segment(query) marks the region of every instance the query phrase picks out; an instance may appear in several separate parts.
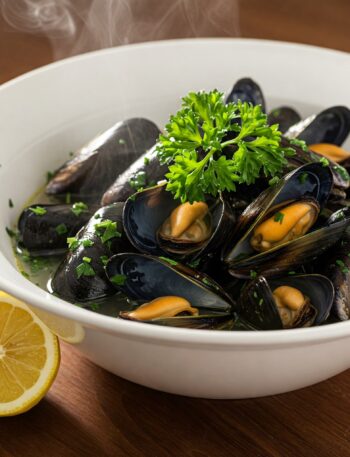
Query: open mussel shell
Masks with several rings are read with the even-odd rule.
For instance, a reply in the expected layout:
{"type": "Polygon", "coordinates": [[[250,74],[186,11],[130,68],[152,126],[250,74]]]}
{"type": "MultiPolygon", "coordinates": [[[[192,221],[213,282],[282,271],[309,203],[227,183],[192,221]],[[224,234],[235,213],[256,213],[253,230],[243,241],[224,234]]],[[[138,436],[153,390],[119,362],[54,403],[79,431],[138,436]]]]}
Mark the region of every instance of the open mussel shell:
{"type": "Polygon", "coordinates": [[[149,120],[141,118],[135,118],[119,122],[112,127],[95,138],[76,152],[75,157],[64,164],[55,174],[46,187],[46,194],[60,194],[69,192],[86,201],[98,202],[103,194],[114,181],[118,175],[122,173],[136,160],[155,144],[160,132],[157,126],[149,120]]]}
{"type": "Polygon", "coordinates": [[[266,111],[266,106],[265,101],[262,90],[258,84],[250,78],[240,78],[235,84],[226,99],[226,104],[231,102],[236,103],[239,99],[243,102],[248,102],[254,105],[261,105],[263,111],[266,111]]]}
{"type": "Polygon", "coordinates": [[[313,115],[306,119],[290,127],[290,128],[285,134],[286,137],[290,139],[297,138],[304,141],[308,144],[321,143],[330,143],[340,146],[346,139],[350,131],[350,110],[344,106],[333,106],[321,112],[317,116],[313,115]]]}
{"type": "Polygon", "coordinates": [[[18,227],[19,237],[18,246],[20,250],[25,249],[33,256],[43,256],[58,255],[67,251],[67,237],[72,237],[85,225],[90,218],[94,210],[88,206],[78,214],[73,211],[72,205],[62,204],[42,204],[38,205],[33,205],[24,209],[21,214],[18,223],[18,227]],[[38,206],[44,210],[45,214],[36,214],[32,209],[38,206]]]}
{"type": "Polygon", "coordinates": [[[100,208],[91,218],[88,223],[77,235],[77,246],[67,254],[66,258],[62,261],[53,277],[51,281],[51,288],[54,293],[65,300],[72,302],[83,302],[108,296],[114,294],[115,290],[108,280],[105,273],[105,268],[106,260],[116,253],[130,248],[128,241],[123,232],[122,225],[122,217],[123,203],[116,203],[109,206],[100,208]],[[117,236],[104,241],[101,237],[105,232],[96,229],[96,225],[101,223],[107,220],[116,222],[118,231],[122,236],[117,236]],[[79,275],[79,266],[84,264],[84,259],[90,259],[89,266],[93,269],[93,273],[79,275]]]}
{"type": "Polygon", "coordinates": [[[119,175],[103,195],[101,201],[102,205],[107,205],[114,202],[125,201],[136,192],[135,184],[139,187],[148,187],[155,184],[159,181],[163,180],[168,169],[168,164],[160,164],[159,160],[157,156],[156,146],[154,146],[128,167],[124,172],[119,175]]]}
{"type": "Polygon", "coordinates": [[[277,124],[279,125],[279,131],[285,133],[289,128],[297,123],[301,120],[299,113],[292,108],[287,106],[282,106],[272,110],[268,115],[268,122],[270,125],[277,124]]]}
{"type": "Polygon", "coordinates": [[[214,199],[208,199],[208,203],[212,229],[211,235],[208,239],[201,243],[189,243],[185,244],[162,240],[159,234],[159,229],[175,208],[181,204],[180,200],[175,200],[170,192],[166,191],[166,183],[137,193],[125,203],[123,217],[124,229],[131,243],[141,252],[154,255],[161,255],[165,256],[170,255],[181,258],[190,256],[194,257],[203,256],[208,253],[219,248],[225,240],[227,234],[231,231],[233,223],[233,217],[231,209],[221,197],[214,199]]]}
{"type": "Polygon", "coordinates": [[[309,300],[305,308],[300,310],[300,315],[295,317],[293,328],[298,327],[305,327],[313,325],[320,325],[328,318],[333,301],[334,295],[334,288],[330,280],[324,276],[316,274],[310,275],[290,276],[281,278],[267,279],[262,276],[248,283],[244,289],[236,305],[235,309],[240,319],[247,321],[249,324],[258,330],[274,330],[286,328],[282,321],[272,292],[279,286],[289,286],[299,290],[309,300]]]}
{"type": "Polygon", "coordinates": [[[249,248],[248,236],[252,231],[257,223],[265,218],[266,213],[273,207],[277,207],[285,202],[292,202],[307,198],[316,200],[322,210],[327,200],[333,184],[332,175],[328,167],[324,167],[319,163],[313,163],[304,165],[286,175],[280,179],[278,183],[262,192],[243,212],[237,222],[233,238],[228,243],[226,247],[225,261],[229,262],[242,253],[242,248],[241,244],[235,245],[239,240],[244,238],[246,248],[249,248]]]}
{"type": "Polygon", "coordinates": [[[238,231],[234,240],[230,241],[224,252],[224,261],[228,264],[230,273],[237,277],[246,278],[250,276],[251,270],[269,277],[301,264],[312,260],[338,241],[350,222],[350,218],[347,214],[342,218],[333,219],[325,226],[310,232],[293,240],[279,244],[263,252],[256,252],[252,247],[250,241],[255,228],[269,216],[271,212],[284,207],[286,203],[304,201],[316,201],[321,209],[327,200],[332,184],[332,176],[329,168],[316,163],[303,166],[289,174],[273,188],[269,189],[247,208],[243,213],[238,224],[238,231]]]}
{"type": "Polygon", "coordinates": [[[232,306],[232,302],[230,298],[222,288],[209,277],[172,260],[159,258],[152,256],[134,253],[122,253],[114,256],[110,259],[106,267],[106,273],[112,284],[116,284],[113,278],[123,278],[122,284],[115,286],[129,297],[144,302],[148,302],[159,297],[175,295],[184,298],[189,301],[192,307],[209,310],[213,310],[225,312],[229,312],[232,306]]]}
{"type": "Polygon", "coordinates": [[[321,261],[324,265],[323,269],[323,273],[330,279],[334,286],[335,290],[335,294],[332,309],[332,314],[342,321],[349,320],[350,318],[350,238],[349,234],[345,234],[332,251],[331,255],[325,255],[321,261]]]}

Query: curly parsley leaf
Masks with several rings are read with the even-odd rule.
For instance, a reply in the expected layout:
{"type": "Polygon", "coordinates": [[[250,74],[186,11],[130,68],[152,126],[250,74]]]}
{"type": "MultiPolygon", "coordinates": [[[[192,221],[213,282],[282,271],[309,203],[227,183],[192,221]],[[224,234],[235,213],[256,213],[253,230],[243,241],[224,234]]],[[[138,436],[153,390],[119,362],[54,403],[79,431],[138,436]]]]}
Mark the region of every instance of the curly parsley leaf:
{"type": "Polygon", "coordinates": [[[189,93],[183,100],[182,107],[177,114],[172,116],[165,128],[165,134],[160,135],[156,148],[160,161],[169,165],[169,171],[166,175],[168,180],[167,189],[183,202],[204,200],[205,194],[216,196],[219,191],[235,191],[237,183],[253,184],[261,174],[270,179],[279,175],[287,163],[286,157],[295,153],[292,149],[280,147],[281,134],[278,130],[278,125],[269,125],[260,105],[255,106],[241,102],[225,104],[221,92],[214,90],[209,92],[189,93]]]}

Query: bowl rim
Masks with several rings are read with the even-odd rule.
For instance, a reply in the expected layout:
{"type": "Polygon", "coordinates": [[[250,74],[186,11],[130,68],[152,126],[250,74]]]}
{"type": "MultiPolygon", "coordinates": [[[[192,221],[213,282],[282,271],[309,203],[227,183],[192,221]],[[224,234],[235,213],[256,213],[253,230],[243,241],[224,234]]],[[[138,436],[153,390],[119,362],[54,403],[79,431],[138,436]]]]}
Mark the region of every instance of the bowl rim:
{"type": "MultiPolygon", "coordinates": [[[[265,331],[227,331],[187,329],[160,326],[134,322],[100,314],[75,306],[38,288],[38,293],[34,290],[23,287],[21,282],[18,286],[14,281],[0,277],[0,287],[33,306],[64,318],[78,322],[88,327],[135,340],[141,340],[149,342],[160,342],[173,345],[185,345],[190,343],[197,346],[206,347],[219,346],[224,348],[257,346],[260,350],[270,346],[298,346],[307,343],[314,344],[350,336],[350,322],[340,322],[322,326],[298,329],[265,331]]],[[[68,64],[95,58],[102,55],[125,53],[151,48],[187,46],[188,44],[201,46],[215,43],[219,44],[230,42],[242,46],[269,47],[314,54],[318,53],[323,58],[339,57],[345,59],[349,59],[349,54],[343,51],[304,44],[271,40],[263,40],[251,38],[187,38],[183,39],[163,40],[132,44],[89,52],[66,58],[35,69],[4,83],[0,87],[1,92],[39,74],[49,72],[68,64]]]]}

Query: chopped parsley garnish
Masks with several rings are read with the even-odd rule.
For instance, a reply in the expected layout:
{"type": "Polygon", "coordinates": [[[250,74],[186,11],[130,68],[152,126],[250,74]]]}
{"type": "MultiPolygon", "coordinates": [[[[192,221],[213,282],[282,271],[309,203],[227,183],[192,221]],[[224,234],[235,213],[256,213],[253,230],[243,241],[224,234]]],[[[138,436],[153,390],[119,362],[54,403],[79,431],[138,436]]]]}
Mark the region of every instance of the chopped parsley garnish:
{"type": "Polygon", "coordinates": [[[108,256],[102,255],[104,256],[100,256],[100,259],[103,265],[106,266],[108,262],[109,258],[108,256]]]}
{"type": "Polygon", "coordinates": [[[274,177],[269,180],[269,185],[272,186],[276,184],[280,181],[280,178],[277,176],[274,177]]]}
{"type": "Polygon", "coordinates": [[[159,260],[160,259],[170,264],[171,265],[175,266],[178,265],[178,262],[170,258],[162,256],[159,256],[159,260]]]}
{"type": "Polygon", "coordinates": [[[329,162],[328,159],[324,158],[326,157],[321,157],[319,160],[319,162],[323,165],[321,166],[325,167],[329,166],[329,162]]]}
{"type": "Polygon", "coordinates": [[[11,198],[8,200],[8,204],[10,208],[13,208],[14,206],[12,199],[11,198]]]}
{"type": "Polygon", "coordinates": [[[76,267],[77,278],[78,277],[79,278],[82,276],[93,276],[95,275],[95,271],[94,270],[90,264],[91,262],[91,258],[89,257],[83,257],[83,262],[76,267]]]}
{"type": "Polygon", "coordinates": [[[308,152],[308,147],[305,141],[295,138],[290,140],[290,144],[294,145],[301,148],[304,152],[308,152]]]}
{"type": "Polygon", "coordinates": [[[200,259],[198,258],[188,263],[188,266],[193,269],[195,269],[199,266],[200,262],[200,259]]]}
{"type": "Polygon", "coordinates": [[[53,178],[54,174],[53,172],[49,171],[47,171],[46,176],[47,183],[53,178]]]}
{"type": "Polygon", "coordinates": [[[89,306],[90,307],[92,311],[98,311],[100,308],[100,304],[96,303],[90,303],[89,306]]]}
{"type": "Polygon", "coordinates": [[[67,240],[67,242],[69,250],[73,251],[77,249],[78,248],[80,243],[78,239],[75,237],[68,237],[67,240]]]}
{"type": "Polygon", "coordinates": [[[260,298],[259,303],[260,307],[263,303],[263,298],[260,298]]]}
{"type": "Polygon", "coordinates": [[[69,154],[70,157],[73,157],[74,156],[74,152],[72,151],[70,151],[69,154]]]}
{"type": "Polygon", "coordinates": [[[281,212],[277,212],[274,217],[274,221],[279,223],[282,224],[284,218],[284,214],[281,212]]]}
{"type": "Polygon", "coordinates": [[[30,207],[29,210],[33,212],[35,214],[39,216],[45,215],[47,212],[47,210],[45,208],[38,206],[34,207],[30,207]]]}
{"type": "Polygon", "coordinates": [[[140,190],[140,189],[145,187],[147,179],[147,176],[145,171],[140,171],[132,177],[129,181],[130,186],[134,189],[136,190],[140,190]]]}
{"type": "Polygon", "coordinates": [[[253,270],[250,270],[250,277],[251,279],[255,279],[257,276],[257,272],[253,270]]]}
{"type": "Polygon", "coordinates": [[[94,244],[95,243],[91,240],[87,239],[83,240],[82,239],[82,243],[83,247],[92,247],[94,244]]]}
{"type": "Polygon", "coordinates": [[[65,203],[67,204],[71,204],[71,193],[69,192],[67,192],[65,198],[65,203]]]}
{"type": "Polygon", "coordinates": [[[108,219],[105,220],[97,224],[95,224],[95,230],[103,243],[105,243],[110,240],[117,237],[121,237],[121,233],[117,230],[117,222],[114,222],[108,219]]]}
{"type": "Polygon", "coordinates": [[[118,143],[123,145],[127,143],[126,142],[123,138],[120,138],[118,141],[118,143]]]}
{"type": "Polygon", "coordinates": [[[137,193],[136,195],[136,193],[132,195],[128,198],[130,199],[128,200],[135,201],[137,193]]]}
{"type": "Polygon", "coordinates": [[[144,158],[144,165],[147,165],[145,166],[149,165],[150,161],[150,160],[147,156],[145,157],[144,158]]]}
{"type": "Polygon", "coordinates": [[[97,219],[101,219],[102,217],[102,215],[98,213],[94,215],[94,218],[97,219]]]}
{"type": "Polygon", "coordinates": [[[167,189],[183,202],[191,202],[204,200],[206,194],[217,195],[219,191],[236,191],[236,183],[252,185],[260,176],[272,178],[281,174],[287,163],[286,157],[296,154],[292,147],[286,148],[281,147],[281,133],[278,129],[278,125],[269,125],[265,114],[260,105],[239,102],[225,104],[223,93],[214,90],[210,92],[190,93],[182,99],[182,109],[172,116],[165,128],[165,134],[160,135],[156,148],[157,154],[161,162],[169,165],[169,171],[166,175],[168,180],[167,189]]]}
{"type": "Polygon", "coordinates": [[[343,274],[346,274],[350,272],[350,270],[344,262],[340,259],[339,259],[334,263],[339,266],[343,274]]]}
{"type": "Polygon", "coordinates": [[[127,277],[125,275],[119,274],[117,274],[110,278],[110,281],[114,284],[119,286],[120,285],[124,285],[126,281],[127,277]]]}
{"type": "Polygon", "coordinates": [[[20,271],[20,272],[25,278],[29,279],[29,277],[30,277],[28,273],[23,270],[20,271]]]}
{"type": "Polygon", "coordinates": [[[307,181],[308,177],[308,173],[304,172],[302,173],[298,176],[299,183],[300,182],[302,184],[303,184],[307,181]]]}
{"type": "Polygon", "coordinates": [[[67,226],[63,223],[59,224],[59,225],[55,227],[55,231],[60,235],[66,234],[68,231],[68,230],[67,226]]]}
{"type": "Polygon", "coordinates": [[[82,202],[77,202],[73,204],[71,210],[76,216],[80,216],[81,213],[86,211],[88,210],[88,206],[84,203],[82,202]]]}
{"type": "Polygon", "coordinates": [[[341,165],[337,165],[333,167],[334,171],[335,171],[340,175],[343,180],[348,181],[350,180],[350,178],[349,174],[346,169],[342,166],[341,165]]]}
{"type": "Polygon", "coordinates": [[[5,227],[5,229],[7,233],[10,238],[17,238],[18,236],[17,232],[14,231],[7,227],[5,227]]]}

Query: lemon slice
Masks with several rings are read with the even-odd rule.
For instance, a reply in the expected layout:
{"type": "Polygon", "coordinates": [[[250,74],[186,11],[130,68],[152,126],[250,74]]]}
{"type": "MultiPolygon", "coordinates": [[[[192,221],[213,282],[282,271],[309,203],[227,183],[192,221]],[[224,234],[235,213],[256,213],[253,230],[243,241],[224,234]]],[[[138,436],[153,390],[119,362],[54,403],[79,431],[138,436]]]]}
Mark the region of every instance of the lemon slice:
{"type": "Polygon", "coordinates": [[[49,389],[56,376],[60,360],[60,353],[58,339],[24,303],[2,292],[0,299],[0,416],[11,416],[25,412],[37,404],[49,389]]]}
{"type": "MultiPolygon", "coordinates": [[[[27,305],[40,319],[54,334],[63,340],[67,342],[72,344],[76,344],[80,342],[84,339],[85,333],[84,328],[79,324],[73,321],[60,317],[37,308],[32,307],[27,305]]],[[[0,290],[0,301],[4,299],[12,299],[13,297],[0,290]]]]}

